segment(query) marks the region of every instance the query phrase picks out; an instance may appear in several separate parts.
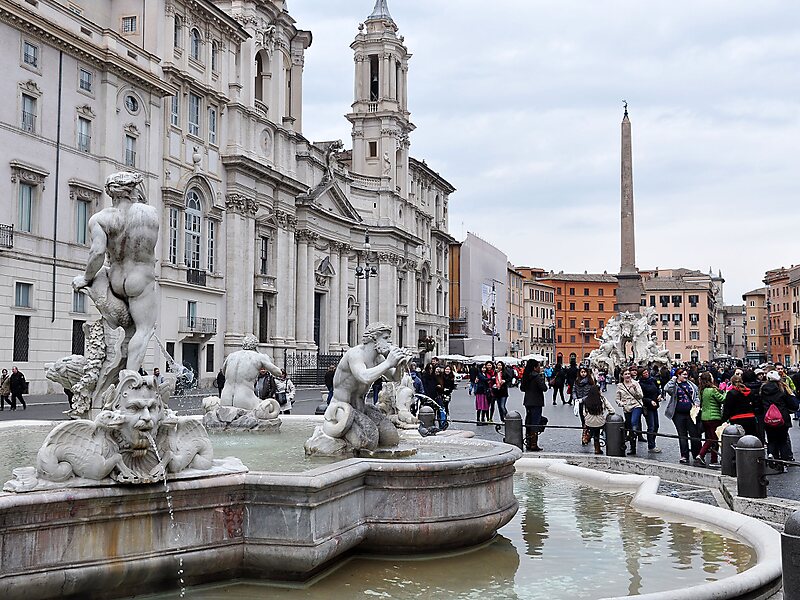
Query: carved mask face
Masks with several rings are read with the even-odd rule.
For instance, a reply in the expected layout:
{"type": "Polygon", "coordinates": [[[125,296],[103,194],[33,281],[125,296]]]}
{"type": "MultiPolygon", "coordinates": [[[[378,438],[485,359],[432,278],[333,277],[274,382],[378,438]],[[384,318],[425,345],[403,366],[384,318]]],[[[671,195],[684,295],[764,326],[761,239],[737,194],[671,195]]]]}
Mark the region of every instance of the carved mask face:
{"type": "Polygon", "coordinates": [[[375,345],[377,352],[383,356],[387,356],[391,349],[390,334],[387,332],[379,335],[376,340],[375,345]]]}
{"type": "Polygon", "coordinates": [[[150,436],[154,438],[163,417],[163,406],[156,391],[146,386],[125,391],[119,405],[119,411],[126,421],[120,430],[124,439],[131,444],[135,456],[146,454],[151,448],[150,436]]]}

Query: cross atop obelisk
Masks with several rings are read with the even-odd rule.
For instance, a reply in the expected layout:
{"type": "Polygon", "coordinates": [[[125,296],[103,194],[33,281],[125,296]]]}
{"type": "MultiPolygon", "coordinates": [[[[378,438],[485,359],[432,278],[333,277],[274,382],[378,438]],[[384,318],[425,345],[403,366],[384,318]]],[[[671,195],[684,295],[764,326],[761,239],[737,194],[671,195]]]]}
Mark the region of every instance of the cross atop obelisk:
{"type": "Polygon", "coordinates": [[[624,113],[621,125],[621,268],[617,277],[618,281],[617,305],[620,313],[626,311],[634,313],[638,312],[643,291],[640,275],[636,267],[635,252],[635,234],[633,188],[631,128],[627,107],[627,102],[624,102],[624,113]]]}

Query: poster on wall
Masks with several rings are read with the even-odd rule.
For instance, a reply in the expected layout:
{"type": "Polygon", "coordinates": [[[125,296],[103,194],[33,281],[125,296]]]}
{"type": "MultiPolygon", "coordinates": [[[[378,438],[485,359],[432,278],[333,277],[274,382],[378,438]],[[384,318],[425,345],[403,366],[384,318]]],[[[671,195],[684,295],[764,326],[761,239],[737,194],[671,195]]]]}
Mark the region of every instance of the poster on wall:
{"type": "Polygon", "coordinates": [[[482,294],[481,317],[482,330],[484,334],[492,335],[494,331],[494,318],[492,309],[493,299],[493,294],[491,286],[482,283],[482,294]]]}

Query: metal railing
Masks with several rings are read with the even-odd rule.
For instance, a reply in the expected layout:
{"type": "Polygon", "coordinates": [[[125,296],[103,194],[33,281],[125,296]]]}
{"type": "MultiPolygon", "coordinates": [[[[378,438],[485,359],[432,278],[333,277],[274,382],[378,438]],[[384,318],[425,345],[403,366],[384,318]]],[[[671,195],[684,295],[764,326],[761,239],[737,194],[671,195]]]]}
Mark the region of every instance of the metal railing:
{"type": "Polygon", "coordinates": [[[13,248],[13,236],[14,230],[13,225],[0,224],[0,248],[13,248]]]}
{"type": "Polygon", "coordinates": [[[186,273],[187,277],[187,283],[203,286],[205,287],[207,283],[207,275],[206,271],[197,269],[187,269],[186,273]]]}
{"type": "Polygon", "coordinates": [[[36,115],[34,113],[26,111],[22,111],[22,118],[21,127],[24,131],[31,132],[35,132],[36,115]]]}
{"type": "Polygon", "coordinates": [[[217,320],[212,318],[192,317],[181,317],[179,320],[179,333],[190,333],[207,334],[212,335],[217,333],[217,320]]]}

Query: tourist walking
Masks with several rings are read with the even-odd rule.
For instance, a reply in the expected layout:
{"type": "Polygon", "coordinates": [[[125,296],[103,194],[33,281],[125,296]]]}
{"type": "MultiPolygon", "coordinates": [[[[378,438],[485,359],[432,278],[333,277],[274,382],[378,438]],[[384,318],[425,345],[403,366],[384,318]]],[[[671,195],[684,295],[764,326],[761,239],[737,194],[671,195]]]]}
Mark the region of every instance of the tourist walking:
{"type": "Polygon", "coordinates": [[[575,404],[573,410],[574,414],[579,417],[583,428],[582,436],[581,440],[583,445],[587,445],[590,440],[588,429],[586,429],[584,421],[584,414],[580,407],[581,403],[588,395],[590,388],[596,384],[587,366],[582,366],[579,370],[575,381],[572,387],[572,397],[575,404]]]}
{"type": "Polygon", "coordinates": [[[27,382],[23,373],[19,371],[17,367],[13,366],[10,378],[11,410],[16,410],[17,402],[21,403],[23,410],[26,410],[26,404],[23,396],[27,391],[27,382]]]}
{"type": "Polygon", "coordinates": [[[449,365],[444,368],[443,377],[442,407],[444,408],[447,415],[449,415],[449,406],[452,393],[456,386],[455,375],[452,368],[449,365]]]}
{"type": "Polygon", "coordinates": [[[552,377],[550,381],[550,384],[553,390],[553,405],[557,404],[556,399],[558,394],[560,394],[562,405],[567,403],[564,396],[564,389],[566,378],[566,372],[561,362],[558,362],[554,368],[552,377]]]}
{"type": "Polygon", "coordinates": [[[475,395],[476,419],[480,425],[488,423],[490,405],[488,395],[489,397],[491,386],[491,382],[486,364],[484,364],[476,374],[474,390],[475,395]]]}
{"type": "Polygon", "coordinates": [[[698,455],[698,460],[702,465],[706,464],[705,457],[707,453],[711,452],[709,464],[714,465],[718,463],[718,441],[717,430],[722,423],[722,407],[726,394],[717,387],[713,375],[709,372],[700,373],[699,384],[701,404],[701,411],[700,416],[705,436],[705,440],[698,455]]]}
{"type": "Polygon", "coordinates": [[[746,435],[753,435],[758,436],[758,429],[756,415],[762,409],[755,406],[761,403],[760,399],[744,384],[741,376],[734,375],[731,379],[731,389],[727,392],[723,406],[722,421],[727,421],[734,425],[742,425],[746,435]]]}
{"type": "Polygon", "coordinates": [[[538,444],[540,425],[547,387],[539,362],[534,359],[529,359],[526,364],[521,379],[520,388],[524,395],[523,402],[526,412],[525,420],[526,430],[526,451],[542,451],[538,444]]]}
{"type": "Polygon", "coordinates": [[[572,404],[574,400],[574,385],[580,373],[574,358],[571,358],[569,367],[567,367],[565,380],[567,385],[567,392],[569,396],[568,404],[572,404]]]}
{"type": "Polygon", "coordinates": [[[268,398],[275,398],[276,386],[274,378],[263,365],[259,370],[259,374],[254,385],[254,393],[260,400],[264,400],[268,398]]]}
{"type": "Polygon", "coordinates": [[[581,405],[585,425],[589,433],[590,441],[593,440],[595,454],[603,454],[601,447],[600,440],[601,429],[605,426],[607,416],[610,414],[616,414],[614,408],[601,393],[599,386],[593,385],[584,399],[581,405]]]}
{"type": "Polygon", "coordinates": [[[328,393],[327,396],[326,403],[330,405],[333,395],[333,391],[334,389],[333,384],[336,367],[335,365],[329,365],[325,373],[324,378],[324,383],[328,393]]]}
{"type": "Polygon", "coordinates": [[[638,381],[643,393],[642,408],[643,413],[647,426],[647,438],[648,452],[655,453],[660,453],[661,451],[656,444],[657,433],[659,429],[659,418],[658,411],[662,398],[661,391],[661,387],[656,379],[652,375],[649,369],[644,368],[638,381]]]}
{"type": "Polygon", "coordinates": [[[643,401],[643,392],[639,383],[633,379],[630,369],[622,372],[622,379],[618,385],[616,395],[616,403],[623,409],[625,421],[626,437],[630,445],[630,450],[626,453],[629,455],[636,455],[636,445],[638,437],[641,433],[641,429],[640,425],[642,413],[643,401]]]}
{"type": "Polygon", "coordinates": [[[291,411],[295,395],[295,386],[288,376],[286,371],[282,368],[280,377],[275,380],[275,397],[279,404],[281,414],[291,414],[291,411]]]}
{"type": "Polygon", "coordinates": [[[679,368],[674,376],[667,382],[664,391],[669,397],[665,411],[666,417],[673,420],[679,439],[679,445],[681,457],[679,463],[684,464],[689,464],[690,450],[690,437],[694,438],[691,445],[692,455],[695,459],[699,453],[700,446],[697,428],[691,411],[695,407],[699,408],[699,391],[695,384],[689,380],[689,374],[686,368],[679,368]],[[696,443],[697,451],[693,450],[696,443]]]}
{"type": "Polygon", "coordinates": [[[0,411],[4,410],[4,406],[7,402],[11,407],[10,394],[10,377],[8,373],[7,369],[3,369],[0,373],[0,411]]]}
{"type": "MultiPolygon", "coordinates": [[[[495,378],[493,392],[497,405],[500,421],[504,423],[507,412],[506,406],[508,397],[508,388],[513,376],[502,361],[498,361],[495,372],[495,378]]],[[[490,422],[493,421],[493,413],[490,411],[490,422]]]]}
{"type": "Polygon", "coordinates": [[[764,424],[766,432],[768,452],[773,458],[781,460],[794,460],[789,439],[789,429],[792,425],[791,421],[792,413],[798,410],[798,403],[796,397],[791,392],[778,371],[774,370],[767,373],[767,381],[761,388],[761,398],[765,411],[764,424]]]}

